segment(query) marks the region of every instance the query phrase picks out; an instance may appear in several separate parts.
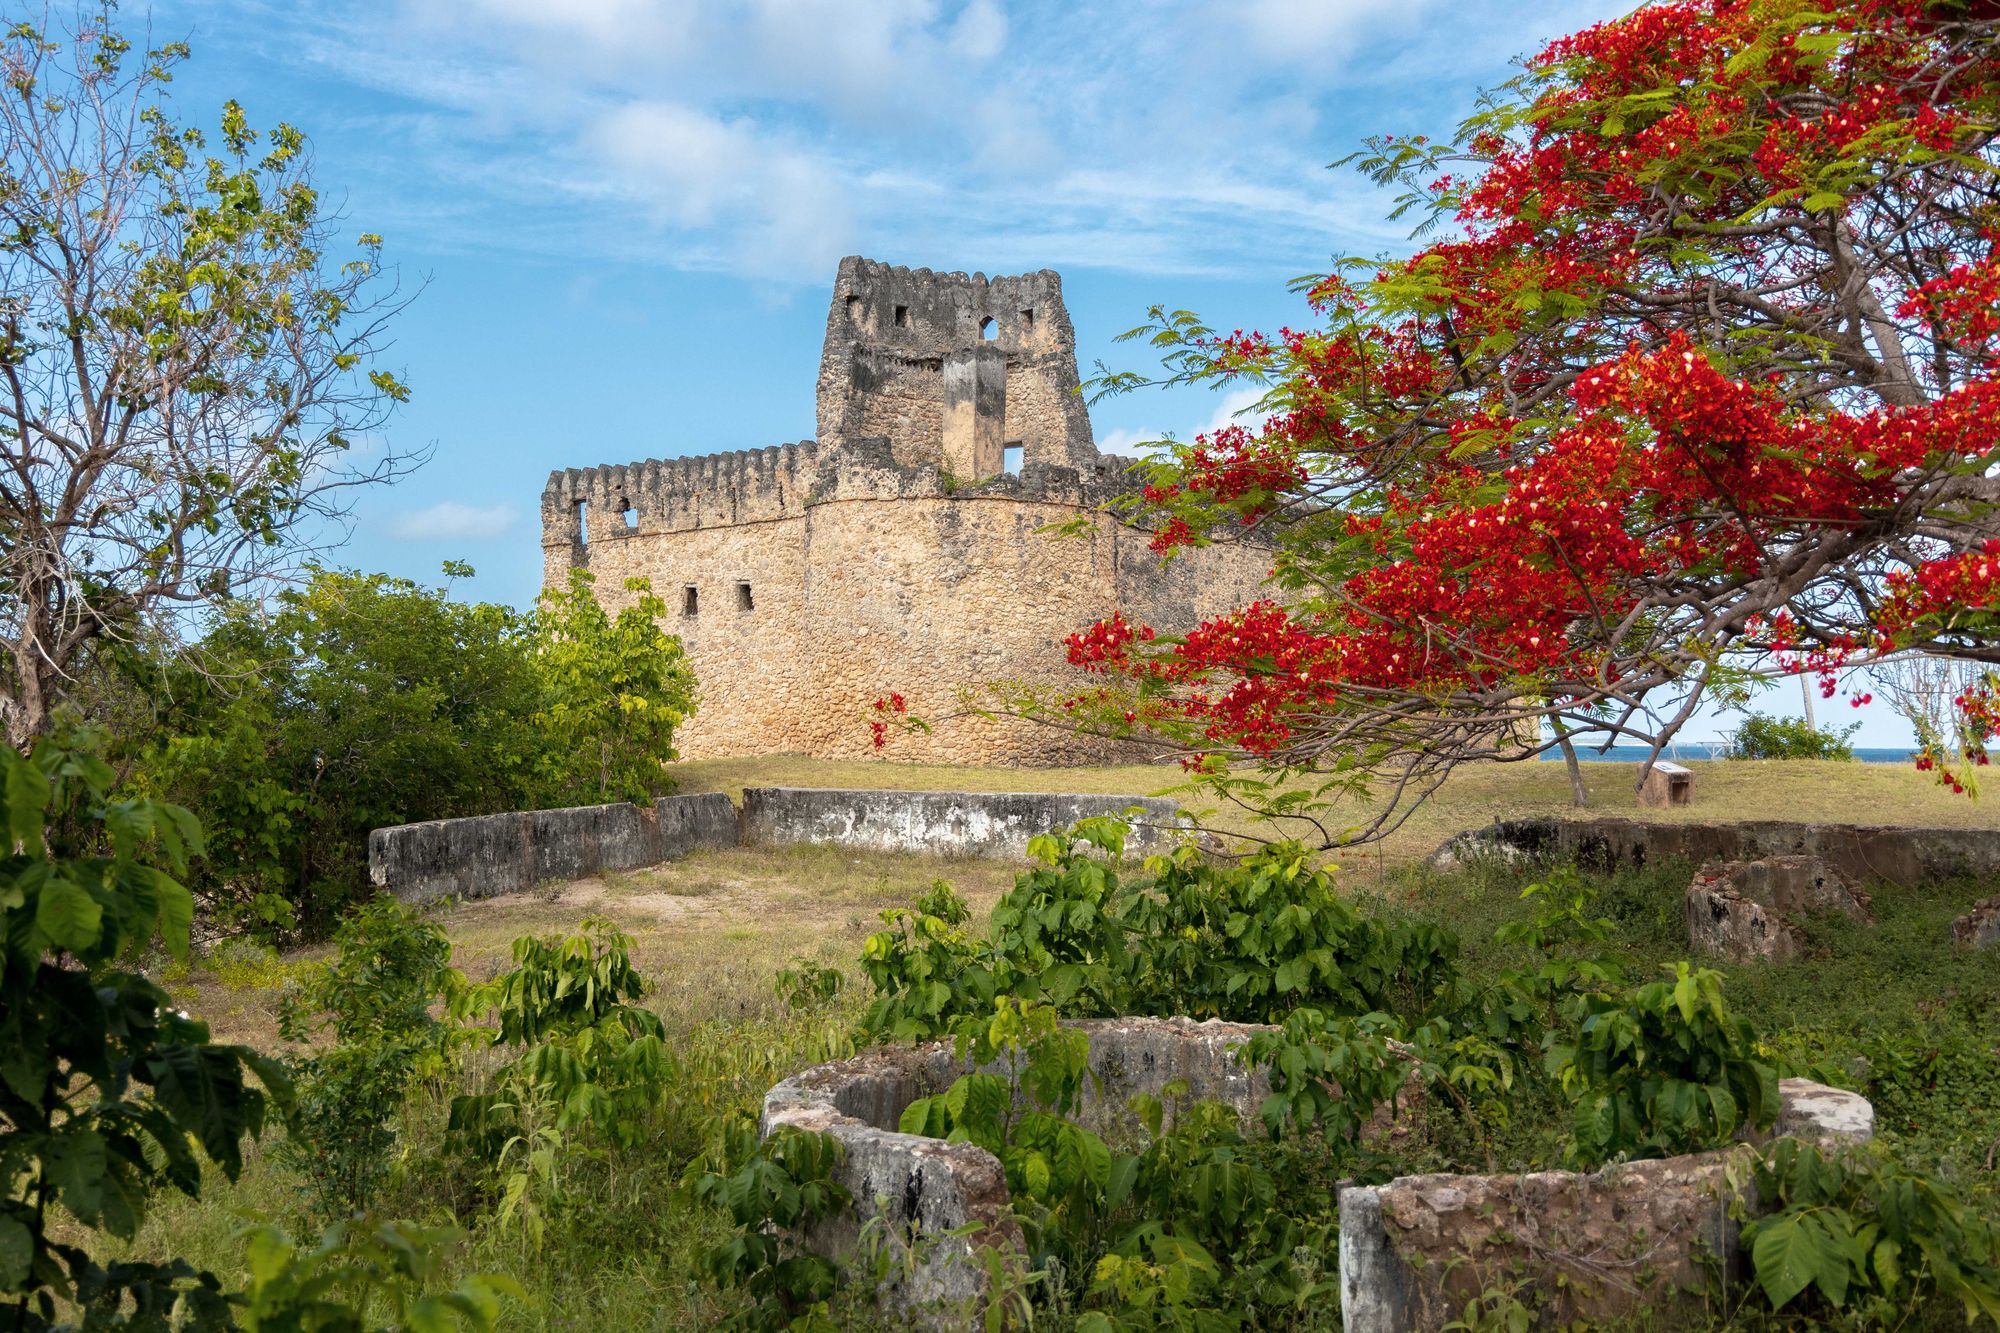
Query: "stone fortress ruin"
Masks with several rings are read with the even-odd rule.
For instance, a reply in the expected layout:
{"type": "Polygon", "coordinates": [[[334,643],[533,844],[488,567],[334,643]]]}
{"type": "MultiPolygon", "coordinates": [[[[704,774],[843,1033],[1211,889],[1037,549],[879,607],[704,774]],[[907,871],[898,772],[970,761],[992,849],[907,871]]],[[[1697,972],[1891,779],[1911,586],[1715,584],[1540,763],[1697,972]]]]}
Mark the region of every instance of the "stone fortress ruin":
{"type": "Polygon", "coordinates": [[[936,729],[897,737],[888,752],[897,759],[965,763],[1064,763],[1102,757],[1103,743],[1020,720],[952,717],[961,687],[1005,678],[1048,682],[1066,671],[1061,638],[1116,609],[1162,628],[1182,628],[1255,597],[1270,562],[1255,543],[1221,542],[1163,563],[1149,548],[1150,533],[1109,513],[1104,506],[1141,485],[1129,459],[1097,452],[1079,386],[1074,335],[1055,271],[1003,277],[911,270],[850,256],[837,269],[817,384],[817,439],[751,450],[553,472],[542,497],[545,583],[560,587],[573,566],[592,571],[598,597],[613,611],[632,600],[624,580],[643,576],[669,605],[667,628],[681,638],[696,674],[702,704],[677,742],[687,758],[791,752],[842,758],[871,753],[871,702],[893,690],[936,729]],[[1082,535],[1055,537],[1043,528],[1083,518],[1082,535]]]}

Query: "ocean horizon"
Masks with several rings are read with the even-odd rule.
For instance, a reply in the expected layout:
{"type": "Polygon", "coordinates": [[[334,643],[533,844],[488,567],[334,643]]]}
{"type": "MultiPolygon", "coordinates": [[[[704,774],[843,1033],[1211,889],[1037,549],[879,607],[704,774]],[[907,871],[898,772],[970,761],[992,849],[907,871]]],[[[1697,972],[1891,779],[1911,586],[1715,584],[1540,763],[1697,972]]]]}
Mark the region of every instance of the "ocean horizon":
{"type": "MultiPolygon", "coordinates": [[[[1727,757],[1728,742],[1719,740],[1710,742],[1688,742],[1671,744],[1662,751],[1662,758],[1672,761],[1723,759],[1727,757]]],[[[1639,763],[1647,756],[1648,747],[1633,745],[1618,745],[1601,752],[1593,747],[1578,747],[1578,759],[1585,762],[1639,763]]],[[[1888,764],[1909,762],[1916,752],[1913,746],[1899,747],[1855,747],[1854,759],[1866,763],[1888,764]]],[[[1561,750],[1552,748],[1542,754],[1544,760],[1562,762],[1561,750]]]]}

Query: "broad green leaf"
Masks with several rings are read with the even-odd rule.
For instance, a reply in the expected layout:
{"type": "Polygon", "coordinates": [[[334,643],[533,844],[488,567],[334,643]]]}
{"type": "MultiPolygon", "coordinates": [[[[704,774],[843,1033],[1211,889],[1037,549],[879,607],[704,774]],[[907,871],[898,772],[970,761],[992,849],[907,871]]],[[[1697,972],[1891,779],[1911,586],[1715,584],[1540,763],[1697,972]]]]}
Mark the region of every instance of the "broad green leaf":
{"type": "Polygon", "coordinates": [[[69,879],[51,877],[43,885],[37,901],[36,924],[55,946],[80,955],[97,945],[101,934],[102,908],[84,888],[69,879]]]}
{"type": "Polygon", "coordinates": [[[43,1169],[64,1207],[86,1226],[97,1226],[103,1212],[103,1192],[107,1168],[107,1149],[104,1139],[95,1130],[83,1129],[78,1131],[56,1134],[50,1138],[43,1159],[43,1169]]]}
{"type": "Polygon", "coordinates": [[[1752,1247],[1752,1259],[1757,1279],[1773,1309],[1781,1310],[1801,1292],[1814,1282],[1825,1259],[1813,1235],[1801,1226],[1797,1215],[1782,1215],[1760,1222],[1752,1247]]]}
{"type": "Polygon", "coordinates": [[[19,1291],[26,1285],[34,1255],[34,1240],[27,1227],[11,1216],[0,1216],[0,1290],[11,1292],[19,1291]]]}

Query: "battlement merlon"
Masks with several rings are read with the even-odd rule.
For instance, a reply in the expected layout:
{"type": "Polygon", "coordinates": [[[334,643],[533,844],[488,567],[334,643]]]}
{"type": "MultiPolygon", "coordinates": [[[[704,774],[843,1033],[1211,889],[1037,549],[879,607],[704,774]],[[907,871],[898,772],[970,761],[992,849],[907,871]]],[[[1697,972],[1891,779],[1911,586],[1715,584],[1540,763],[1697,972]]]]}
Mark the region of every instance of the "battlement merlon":
{"type": "Polygon", "coordinates": [[[1079,393],[1074,331],[1064,303],[1060,276],[1052,270],[989,278],[980,273],[933,273],[850,256],[840,263],[830,304],[817,393],[818,437],[829,444],[875,436],[889,439],[898,461],[913,466],[942,466],[958,475],[985,475],[990,448],[1019,449],[1021,462],[1093,469],[1097,459],[1087,412],[1079,393]],[[976,379],[977,394],[961,391],[976,379]]]}
{"type": "Polygon", "coordinates": [[[1093,510],[1142,488],[1144,479],[1132,470],[1138,461],[1116,455],[1097,455],[1088,469],[1031,461],[1019,472],[966,481],[947,476],[936,467],[901,463],[887,439],[868,437],[836,449],[816,441],[684,458],[552,471],[541,498],[543,548],[570,548],[577,564],[590,543],[649,533],[676,532],[802,517],[811,506],[831,501],[921,498],[1002,499],[1093,510]]]}

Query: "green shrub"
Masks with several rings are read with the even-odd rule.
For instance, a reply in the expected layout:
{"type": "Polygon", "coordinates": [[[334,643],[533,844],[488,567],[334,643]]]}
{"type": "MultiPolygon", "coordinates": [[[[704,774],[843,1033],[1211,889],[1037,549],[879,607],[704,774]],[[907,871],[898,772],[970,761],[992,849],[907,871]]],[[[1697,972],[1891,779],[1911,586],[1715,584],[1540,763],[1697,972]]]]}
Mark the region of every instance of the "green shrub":
{"type": "Polygon", "coordinates": [[[311,1245],[301,1245],[276,1226],[258,1223],[245,1232],[247,1285],[235,1303],[236,1326],[246,1333],[488,1333],[497,1328],[504,1298],[525,1299],[525,1292],[511,1279],[489,1274],[467,1275],[450,1288],[443,1288],[443,1259],[458,1232],[359,1217],[333,1222],[311,1245]]]}
{"type": "Polygon", "coordinates": [[[838,1269],[825,1257],[799,1248],[792,1238],[796,1230],[850,1206],[853,1198],[835,1177],[840,1161],[840,1146],[831,1136],[782,1127],[760,1142],[754,1124],[744,1119],[728,1125],[721,1149],[694,1174],[691,1184],[696,1197],[721,1209],[734,1228],[726,1241],[704,1253],[703,1270],[719,1287],[743,1289],[753,1304],[728,1318],[723,1327],[743,1329],[834,1329],[824,1307],[841,1280],[838,1269]]]}
{"type": "Polygon", "coordinates": [[[492,1074],[487,1091],[457,1096],[451,1104],[447,1132],[462,1154],[497,1173],[502,1225],[519,1220],[538,1243],[545,1231],[544,1203],[562,1194],[561,1173],[579,1146],[599,1143],[630,1151],[642,1141],[670,1072],[660,1017],[636,1004],[646,986],[628,958],[632,939],[603,918],[589,918],[579,934],[557,938],[522,937],[513,943],[514,967],[489,982],[465,988],[452,1000],[452,1015],[462,1020],[490,1016],[496,1025],[484,1033],[492,1044],[515,1049],[516,1055],[492,1074]]]}
{"type": "Polygon", "coordinates": [[[1772,1310],[1814,1317],[1837,1310],[1861,1322],[1897,1327],[1934,1295],[1961,1307],[1968,1325],[1983,1316],[2000,1325],[2000,1230],[1932,1174],[1903,1165],[1878,1147],[1825,1154],[1811,1144],[1779,1139],[1752,1169],[1760,1202],[1773,1211],[1746,1224],[1742,1234],[1761,1292],[1772,1310]]]}
{"type": "Polygon", "coordinates": [[[1754,1058],[1754,1035],[1747,1021],[1727,1012],[1719,972],[1672,964],[1672,980],[1642,984],[1620,996],[1585,994],[1573,1003],[1574,1035],[1549,1047],[1549,1063],[1575,1104],[1569,1158],[1578,1165],[1590,1168],[1618,1158],[1669,1156],[1724,1145],[1745,1125],[1766,1130],[1775,1119],[1779,1105],[1776,1070],[1754,1058]]]}
{"type": "Polygon", "coordinates": [[[218,1286],[183,1263],[101,1265],[91,1249],[98,1233],[130,1239],[144,1219],[151,1197],[165,1187],[195,1198],[203,1189],[203,1157],[233,1181],[243,1167],[242,1140],[261,1133],[270,1111],[289,1105],[290,1083],[282,1066],[249,1048],[211,1043],[207,1026],[177,1011],[162,990],[132,968],[155,942],[185,961],[193,898],[176,877],[199,846],[199,827],[186,810],[152,801],[108,799],[114,776],[92,735],[76,733],[38,743],[29,758],[0,745],[0,805],[8,854],[0,859],[0,1034],[0,1297],[12,1303],[16,1329],[49,1328],[61,1302],[80,1302],[103,1318],[130,1302],[143,1311],[181,1299],[211,1305],[218,1286]],[[57,1225],[59,1208],[75,1225],[57,1225]]]}
{"type": "Polygon", "coordinates": [[[878,994],[860,1025],[863,1038],[911,1038],[944,1035],[962,1018],[980,1018],[1001,995],[1050,1003],[1066,1017],[1166,1014],[1270,1023],[1303,1006],[1341,1016],[1399,1007],[1422,1013],[1454,992],[1456,940],[1433,925],[1363,915],[1296,846],[1274,846],[1237,861],[1215,863],[1193,847],[1149,860],[1140,874],[1132,875],[1119,859],[1129,830],[1115,819],[1091,819],[1030,842],[1031,866],[993,908],[988,939],[976,942],[965,927],[970,914],[946,885],[939,885],[913,908],[883,913],[891,929],[870,936],[862,963],[878,994]]]}
{"type": "Polygon", "coordinates": [[[1858,722],[1840,730],[1819,730],[1802,719],[1749,716],[1732,735],[1726,757],[1733,759],[1816,759],[1853,760],[1854,754],[1850,738],[1861,728],[1858,722]]]}
{"type": "Polygon", "coordinates": [[[336,931],[337,955],[286,996],[281,1012],[280,1035],[297,1043],[330,1034],[332,1044],[292,1063],[298,1091],[296,1113],[279,1157],[306,1179],[317,1212],[334,1217],[370,1207],[398,1142],[395,1126],[415,1079],[445,1072],[450,1031],[430,1015],[432,1003],[463,986],[463,979],[449,967],[450,946],[440,926],[392,899],[380,898],[361,906],[336,931]]]}

